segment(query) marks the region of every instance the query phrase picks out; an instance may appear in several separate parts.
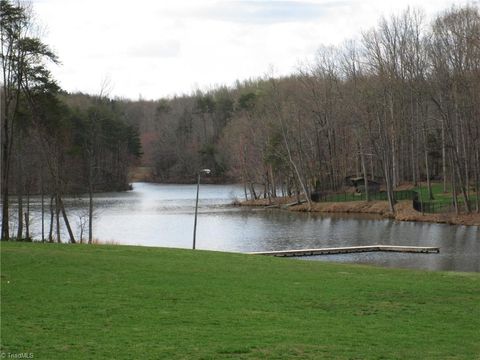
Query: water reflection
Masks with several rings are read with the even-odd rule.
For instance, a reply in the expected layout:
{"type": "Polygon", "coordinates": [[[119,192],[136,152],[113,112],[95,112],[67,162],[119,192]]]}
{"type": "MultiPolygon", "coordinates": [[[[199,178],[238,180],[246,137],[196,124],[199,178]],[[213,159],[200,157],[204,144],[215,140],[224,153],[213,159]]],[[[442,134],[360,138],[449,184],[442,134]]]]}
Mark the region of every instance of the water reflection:
{"type": "MultiPolygon", "coordinates": [[[[235,198],[243,198],[243,187],[231,185],[201,185],[197,235],[197,248],[201,249],[242,252],[381,244],[395,245],[437,246],[441,248],[440,254],[369,253],[310,257],[302,259],[372,264],[384,266],[437,270],[480,271],[480,231],[478,227],[455,226],[423,223],[397,222],[373,216],[295,213],[278,210],[250,209],[234,207],[229,205],[235,198]]],[[[168,185],[135,183],[133,191],[122,193],[110,193],[98,194],[95,198],[96,218],[94,224],[94,236],[99,239],[124,244],[188,248],[192,247],[193,223],[196,185],[168,185]]],[[[87,199],[66,199],[71,221],[78,237],[79,229],[77,218],[87,207],[87,199]]],[[[40,238],[40,202],[36,198],[32,206],[33,219],[32,224],[35,237],[40,238]]]]}

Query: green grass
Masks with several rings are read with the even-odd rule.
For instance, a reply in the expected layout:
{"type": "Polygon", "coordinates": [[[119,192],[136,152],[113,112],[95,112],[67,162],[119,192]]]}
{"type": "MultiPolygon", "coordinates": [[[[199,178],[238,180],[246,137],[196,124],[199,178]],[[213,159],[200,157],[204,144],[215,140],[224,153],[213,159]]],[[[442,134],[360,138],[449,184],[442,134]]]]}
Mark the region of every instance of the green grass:
{"type": "MultiPolygon", "coordinates": [[[[447,203],[451,203],[452,201],[451,187],[449,184],[447,187],[447,191],[445,194],[443,191],[443,183],[431,183],[432,193],[434,197],[434,201],[438,202],[447,203]]],[[[414,189],[417,191],[423,201],[430,201],[429,198],[428,188],[426,184],[425,185],[419,186],[414,189]]]]}
{"type": "MultiPolygon", "coordinates": [[[[447,192],[443,192],[443,183],[432,183],[431,186],[433,195],[436,201],[445,202],[451,202],[453,196],[451,192],[451,186],[447,184],[447,192]]],[[[421,196],[423,200],[428,201],[429,199],[428,188],[426,184],[415,188],[415,189],[421,196]]],[[[476,195],[475,192],[470,191],[469,195],[472,200],[476,199],[476,195]]],[[[459,199],[463,196],[460,191],[457,195],[459,199]]]]}
{"type": "Polygon", "coordinates": [[[94,246],[18,243],[1,243],[1,351],[5,353],[33,353],[35,359],[230,359],[256,358],[369,359],[480,359],[480,274],[413,271],[211,252],[122,246],[94,246]]]}
{"type": "MultiPolygon", "coordinates": [[[[415,191],[417,191],[422,201],[428,202],[438,207],[439,210],[443,208],[450,208],[452,204],[453,198],[451,191],[451,186],[447,184],[447,192],[443,192],[443,183],[431,183],[433,198],[435,199],[431,200],[429,199],[429,195],[428,188],[426,184],[415,188],[415,191]]],[[[469,192],[469,200],[472,205],[470,206],[474,207],[474,203],[478,195],[475,193],[469,192]]],[[[457,197],[460,206],[463,206],[463,195],[458,192],[457,197]]]]}

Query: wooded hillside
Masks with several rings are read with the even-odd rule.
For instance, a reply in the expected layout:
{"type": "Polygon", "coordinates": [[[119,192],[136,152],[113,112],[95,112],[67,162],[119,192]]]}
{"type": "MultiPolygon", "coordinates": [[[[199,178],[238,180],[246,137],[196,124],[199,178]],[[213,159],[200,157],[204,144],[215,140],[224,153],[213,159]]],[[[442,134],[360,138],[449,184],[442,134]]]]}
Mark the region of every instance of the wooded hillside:
{"type": "Polygon", "coordinates": [[[261,79],[238,83],[232,88],[220,88],[187,96],[151,102],[142,101],[129,104],[130,112],[138,122],[145,151],[144,165],[153,167],[157,181],[192,181],[199,168],[210,167],[218,181],[241,181],[247,186],[246,197],[257,197],[253,184],[262,184],[265,196],[276,196],[277,191],[310,193],[315,190],[328,191],[338,190],[343,186],[345,177],[353,175],[382,181],[386,189],[393,209],[393,190],[403,182],[439,180],[452,185],[454,194],[459,193],[468,209],[469,191],[479,187],[480,155],[480,16],[478,6],[449,8],[428,24],[420,11],[408,9],[400,15],[381,19],[376,27],[363,33],[360,41],[348,41],[339,48],[321,47],[315,61],[302,67],[298,72],[287,78],[265,77],[261,79]]]}

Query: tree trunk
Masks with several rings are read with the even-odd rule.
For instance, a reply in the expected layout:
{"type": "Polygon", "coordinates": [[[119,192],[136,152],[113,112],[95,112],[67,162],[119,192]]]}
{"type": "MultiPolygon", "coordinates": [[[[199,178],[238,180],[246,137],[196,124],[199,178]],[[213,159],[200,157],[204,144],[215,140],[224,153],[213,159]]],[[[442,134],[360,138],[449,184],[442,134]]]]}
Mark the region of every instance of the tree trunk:
{"type": "Polygon", "coordinates": [[[393,196],[392,195],[393,192],[392,189],[392,181],[389,169],[388,161],[384,161],[384,163],[383,170],[386,184],[387,196],[389,204],[389,209],[394,215],[395,211],[394,205],[395,203],[393,196]]]}
{"type": "Polygon", "coordinates": [[[44,188],[43,171],[41,171],[41,233],[42,233],[41,237],[41,241],[44,242],[45,242],[45,213],[44,194],[44,188]]]}
{"type": "Polygon", "coordinates": [[[478,148],[477,148],[475,152],[475,160],[476,158],[475,165],[476,163],[475,170],[475,181],[476,201],[475,200],[476,207],[476,212],[480,214],[480,152],[478,148]]]}
{"type": "Polygon", "coordinates": [[[56,231],[57,239],[56,239],[58,243],[61,243],[61,239],[60,222],[60,215],[59,217],[60,211],[60,207],[58,194],[56,194],[55,197],[55,209],[56,227],[56,231]]]}
{"type": "Polygon", "coordinates": [[[271,205],[272,203],[270,186],[270,180],[268,168],[267,167],[265,174],[265,186],[264,193],[265,197],[268,197],[268,204],[271,205]]]}
{"type": "MultiPolygon", "coordinates": [[[[90,164],[89,169],[89,202],[88,223],[88,227],[89,225],[88,234],[88,243],[91,244],[93,240],[93,173],[92,164],[90,164]]],[[[82,232],[83,234],[83,230],[82,228],[82,232]]]]}
{"type": "Polygon", "coordinates": [[[456,157],[454,168],[456,171],[458,177],[460,188],[462,192],[465,208],[466,212],[469,213],[471,212],[469,200],[467,191],[466,186],[462,180],[462,178],[460,168],[458,161],[458,157],[456,157]]]}
{"type": "Polygon", "coordinates": [[[251,198],[254,198],[252,199],[257,200],[258,198],[257,193],[256,195],[255,187],[253,182],[249,182],[250,192],[251,198]]]}
{"type": "Polygon", "coordinates": [[[50,222],[48,240],[49,242],[53,242],[53,233],[54,215],[54,205],[53,207],[54,201],[54,196],[52,196],[50,200],[50,222]]]}
{"type": "Polygon", "coordinates": [[[374,170],[375,172],[374,165],[373,156],[370,156],[370,162],[371,180],[374,181],[375,181],[375,175],[374,170]]]}
{"type": "Polygon", "coordinates": [[[30,239],[30,230],[29,226],[30,222],[30,190],[28,186],[27,188],[27,210],[25,214],[25,225],[26,235],[26,239],[30,239]]]}
{"type": "Polygon", "coordinates": [[[424,147],[424,153],[425,165],[427,181],[428,195],[429,200],[434,200],[431,184],[430,177],[430,170],[427,143],[427,139],[426,132],[425,123],[424,121],[422,130],[423,135],[424,147]]]}
{"type": "Polygon", "coordinates": [[[270,175],[271,179],[270,181],[272,192],[272,197],[275,198],[277,197],[277,194],[276,183],[273,168],[273,167],[271,164],[269,167],[270,171],[270,175]]]}
{"type": "Polygon", "coordinates": [[[450,153],[451,176],[452,188],[452,197],[455,210],[455,212],[458,216],[459,211],[457,195],[456,175],[455,173],[454,166],[452,166],[453,158],[450,153]]]}
{"type": "Polygon", "coordinates": [[[416,160],[416,150],[415,152],[416,147],[415,144],[416,144],[415,140],[416,136],[415,131],[415,124],[413,112],[413,94],[411,94],[411,101],[410,99],[411,105],[411,133],[412,137],[410,145],[411,158],[412,174],[412,180],[413,184],[416,188],[417,183],[416,160]]]}
{"type": "Polygon", "coordinates": [[[363,149],[359,141],[357,144],[360,153],[361,165],[362,170],[364,179],[365,189],[365,200],[368,201],[369,201],[369,197],[368,180],[367,172],[365,162],[365,155],[364,157],[363,149]]]}
{"type": "Polygon", "coordinates": [[[17,221],[18,225],[17,230],[17,234],[16,236],[19,240],[23,238],[23,228],[24,223],[23,220],[24,216],[23,209],[23,198],[24,186],[22,156],[22,150],[19,144],[16,148],[16,154],[14,157],[16,164],[17,177],[16,178],[17,203],[18,206],[17,211],[17,221]]]}
{"type": "Polygon", "coordinates": [[[442,151],[442,161],[443,181],[443,192],[447,194],[447,168],[446,149],[445,128],[444,120],[442,118],[441,125],[441,131],[442,151]]]}
{"type": "Polygon", "coordinates": [[[18,218],[17,239],[22,239],[23,233],[23,196],[21,187],[21,182],[19,182],[18,184],[17,182],[17,187],[18,195],[17,193],[18,205],[18,209],[17,216],[18,218]]]}
{"type": "Polygon", "coordinates": [[[60,196],[59,197],[59,202],[61,209],[62,214],[69,236],[71,244],[72,243],[76,243],[73,232],[70,225],[65,209],[63,202],[60,196]]]}

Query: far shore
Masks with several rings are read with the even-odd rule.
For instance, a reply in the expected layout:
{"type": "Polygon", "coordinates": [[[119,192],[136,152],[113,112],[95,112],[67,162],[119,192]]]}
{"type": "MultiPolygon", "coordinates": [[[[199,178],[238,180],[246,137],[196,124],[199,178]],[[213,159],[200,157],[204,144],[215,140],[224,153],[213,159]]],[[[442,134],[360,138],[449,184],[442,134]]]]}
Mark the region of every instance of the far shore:
{"type": "Polygon", "coordinates": [[[387,201],[369,201],[333,202],[313,202],[310,211],[306,203],[291,205],[296,202],[296,198],[290,197],[289,198],[279,197],[280,198],[262,199],[244,201],[239,203],[240,206],[246,206],[281,207],[290,211],[305,212],[332,213],[341,213],[374,214],[399,221],[409,221],[420,222],[441,223],[455,225],[480,226],[480,213],[461,213],[457,215],[453,213],[429,214],[427,213],[423,214],[413,209],[410,200],[399,201],[395,206],[395,215],[390,211],[387,201]]]}

